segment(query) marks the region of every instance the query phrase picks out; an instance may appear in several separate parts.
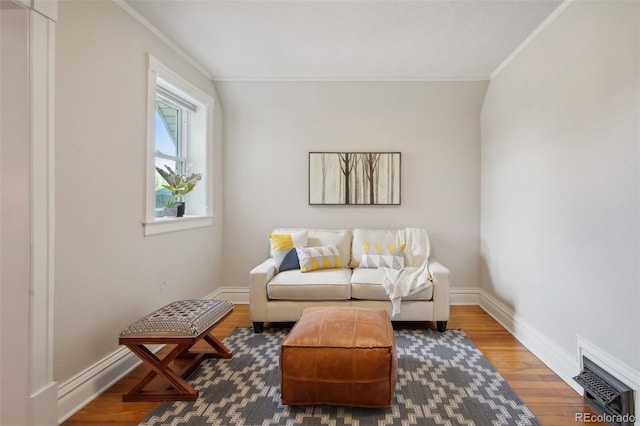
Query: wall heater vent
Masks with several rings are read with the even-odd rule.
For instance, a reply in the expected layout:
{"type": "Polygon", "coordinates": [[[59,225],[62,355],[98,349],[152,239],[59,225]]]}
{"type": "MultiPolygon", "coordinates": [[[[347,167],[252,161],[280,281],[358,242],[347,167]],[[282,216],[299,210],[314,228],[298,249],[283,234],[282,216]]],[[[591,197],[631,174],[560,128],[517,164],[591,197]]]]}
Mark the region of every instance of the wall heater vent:
{"type": "Polygon", "coordinates": [[[592,409],[601,415],[605,421],[613,425],[628,426],[633,426],[635,421],[634,406],[634,394],[632,389],[617,379],[586,357],[583,357],[583,369],[578,376],[572,378],[584,388],[584,400],[592,409]]]}

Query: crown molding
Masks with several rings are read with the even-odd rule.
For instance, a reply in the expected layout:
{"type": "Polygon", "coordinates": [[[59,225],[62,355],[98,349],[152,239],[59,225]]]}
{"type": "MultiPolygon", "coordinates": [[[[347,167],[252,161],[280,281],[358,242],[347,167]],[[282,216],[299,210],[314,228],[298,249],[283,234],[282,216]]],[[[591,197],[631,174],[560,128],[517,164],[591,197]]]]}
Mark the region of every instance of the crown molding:
{"type": "Polygon", "coordinates": [[[212,80],[211,74],[199,63],[156,27],[123,0],[112,0],[113,2],[144,27],[156,36],[181,57],[210,80],[212,80]]]}
{"type": "Polygon", "coordinates": [[[502,71],[504,69],[530,44],[548,27],[572,4],[573,4],[575,0],[564,0],[564,2],[539,26],[508,56],[493,72],[490,77],[490,81],[498,76],[502,71]]]}
{"type": "Polygon", "coordinates": [[[212,76],[209,71],[139,13],[123,0],[111,0],[118,6],[144,27],[160,39],[175,52],[210,80],[214,82],[453,82],[490,81],[496,77],[530,44],[568,8],[576,0],[566,0],[511,53],[489,76],[437,77],[413,76],[335,76],[331,77],[321,76],[212,76]]]}
{"type": "Polygon", "coordinates": [[[333,77],[319,76],[280,76],[276,77],[254,76],[241,77],[220,76],[212,78],[214,82],[463,82],[490,81],[490,76],[449,77],[422,77],[416,76],[412,77],[388,76],[337,76],[333,77]]]}

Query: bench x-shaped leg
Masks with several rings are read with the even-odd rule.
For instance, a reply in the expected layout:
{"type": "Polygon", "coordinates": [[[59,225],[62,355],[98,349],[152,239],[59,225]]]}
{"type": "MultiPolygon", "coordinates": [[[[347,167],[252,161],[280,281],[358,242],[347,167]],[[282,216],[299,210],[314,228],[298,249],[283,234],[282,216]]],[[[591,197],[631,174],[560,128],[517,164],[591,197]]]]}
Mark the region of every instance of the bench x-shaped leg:
{"type": "Polygon", "coordinates": [[[220,341],[214,337],[207,334],[202,338],[217,352],[192,352],[188,351],[196,342],[178,343],[162,360],[154,354],[142,343],[135,344],[131,343],[125,345],[135,354],[151,369],[128,394],[123,395],[123,401],[127,402],[136,401],[194,400],[198,398],[198,392],[183,379],[193,372],[202,360],[206,358],[232,358],[232,352],[220,341]],[[142,391],[156,376],[160,376],[170,384],[173,390],[165,392],[142,391]],[[192,358],[191,362],[178,374],[169,365],[177,358],[192,358]]]}

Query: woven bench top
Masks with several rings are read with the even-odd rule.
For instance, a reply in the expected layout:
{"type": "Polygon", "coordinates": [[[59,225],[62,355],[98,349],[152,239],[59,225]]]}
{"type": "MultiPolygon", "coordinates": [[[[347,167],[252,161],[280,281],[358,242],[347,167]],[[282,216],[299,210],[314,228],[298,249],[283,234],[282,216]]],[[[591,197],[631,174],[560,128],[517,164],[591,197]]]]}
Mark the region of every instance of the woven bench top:
{"type": "Polygon", "coordinates": [[[198,336],[233,310],[233,304],[227,301],[215,300],[183,300],[174,302],[159,309],[132,324],[121,332],[120,337],[135,337],[135,335],[142,335],[149,336],[155,333],[162,334],[177,334],[187,336],[198,336]]]}

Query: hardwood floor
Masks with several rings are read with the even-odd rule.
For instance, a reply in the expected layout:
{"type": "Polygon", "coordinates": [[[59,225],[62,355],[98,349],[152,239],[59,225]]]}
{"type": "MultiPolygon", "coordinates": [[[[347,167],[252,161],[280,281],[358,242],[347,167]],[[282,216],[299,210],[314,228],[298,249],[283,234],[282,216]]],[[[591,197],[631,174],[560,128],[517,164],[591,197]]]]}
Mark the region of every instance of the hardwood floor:
{"type": "MultiPolygon", "coordinates": [[[[576,413],[593,413],[578,394],[565,383],[524,347],[499,324],[478,306],[452,306],[448,328],[462,329],[503,376],[525,404],[530,408],[542,425],[566,426],[576,423],[576,413]]],[[[128,392],[146,371],[144,367],[139,367],[68,419],[63,425],[67,426],[86,425],[109,425],[122,426],[136,425],[159,403],[135,402],[124,403],[121,399],[122,394],[128,392]]],[[[248,305],[236,305],[233,313],[216,328],[213,334],[219,338],[225,338],[235,327],[250,327],[248,305]]],[[[593,425],[606,425],[606,423],[589,423],[593,425]]]]}

